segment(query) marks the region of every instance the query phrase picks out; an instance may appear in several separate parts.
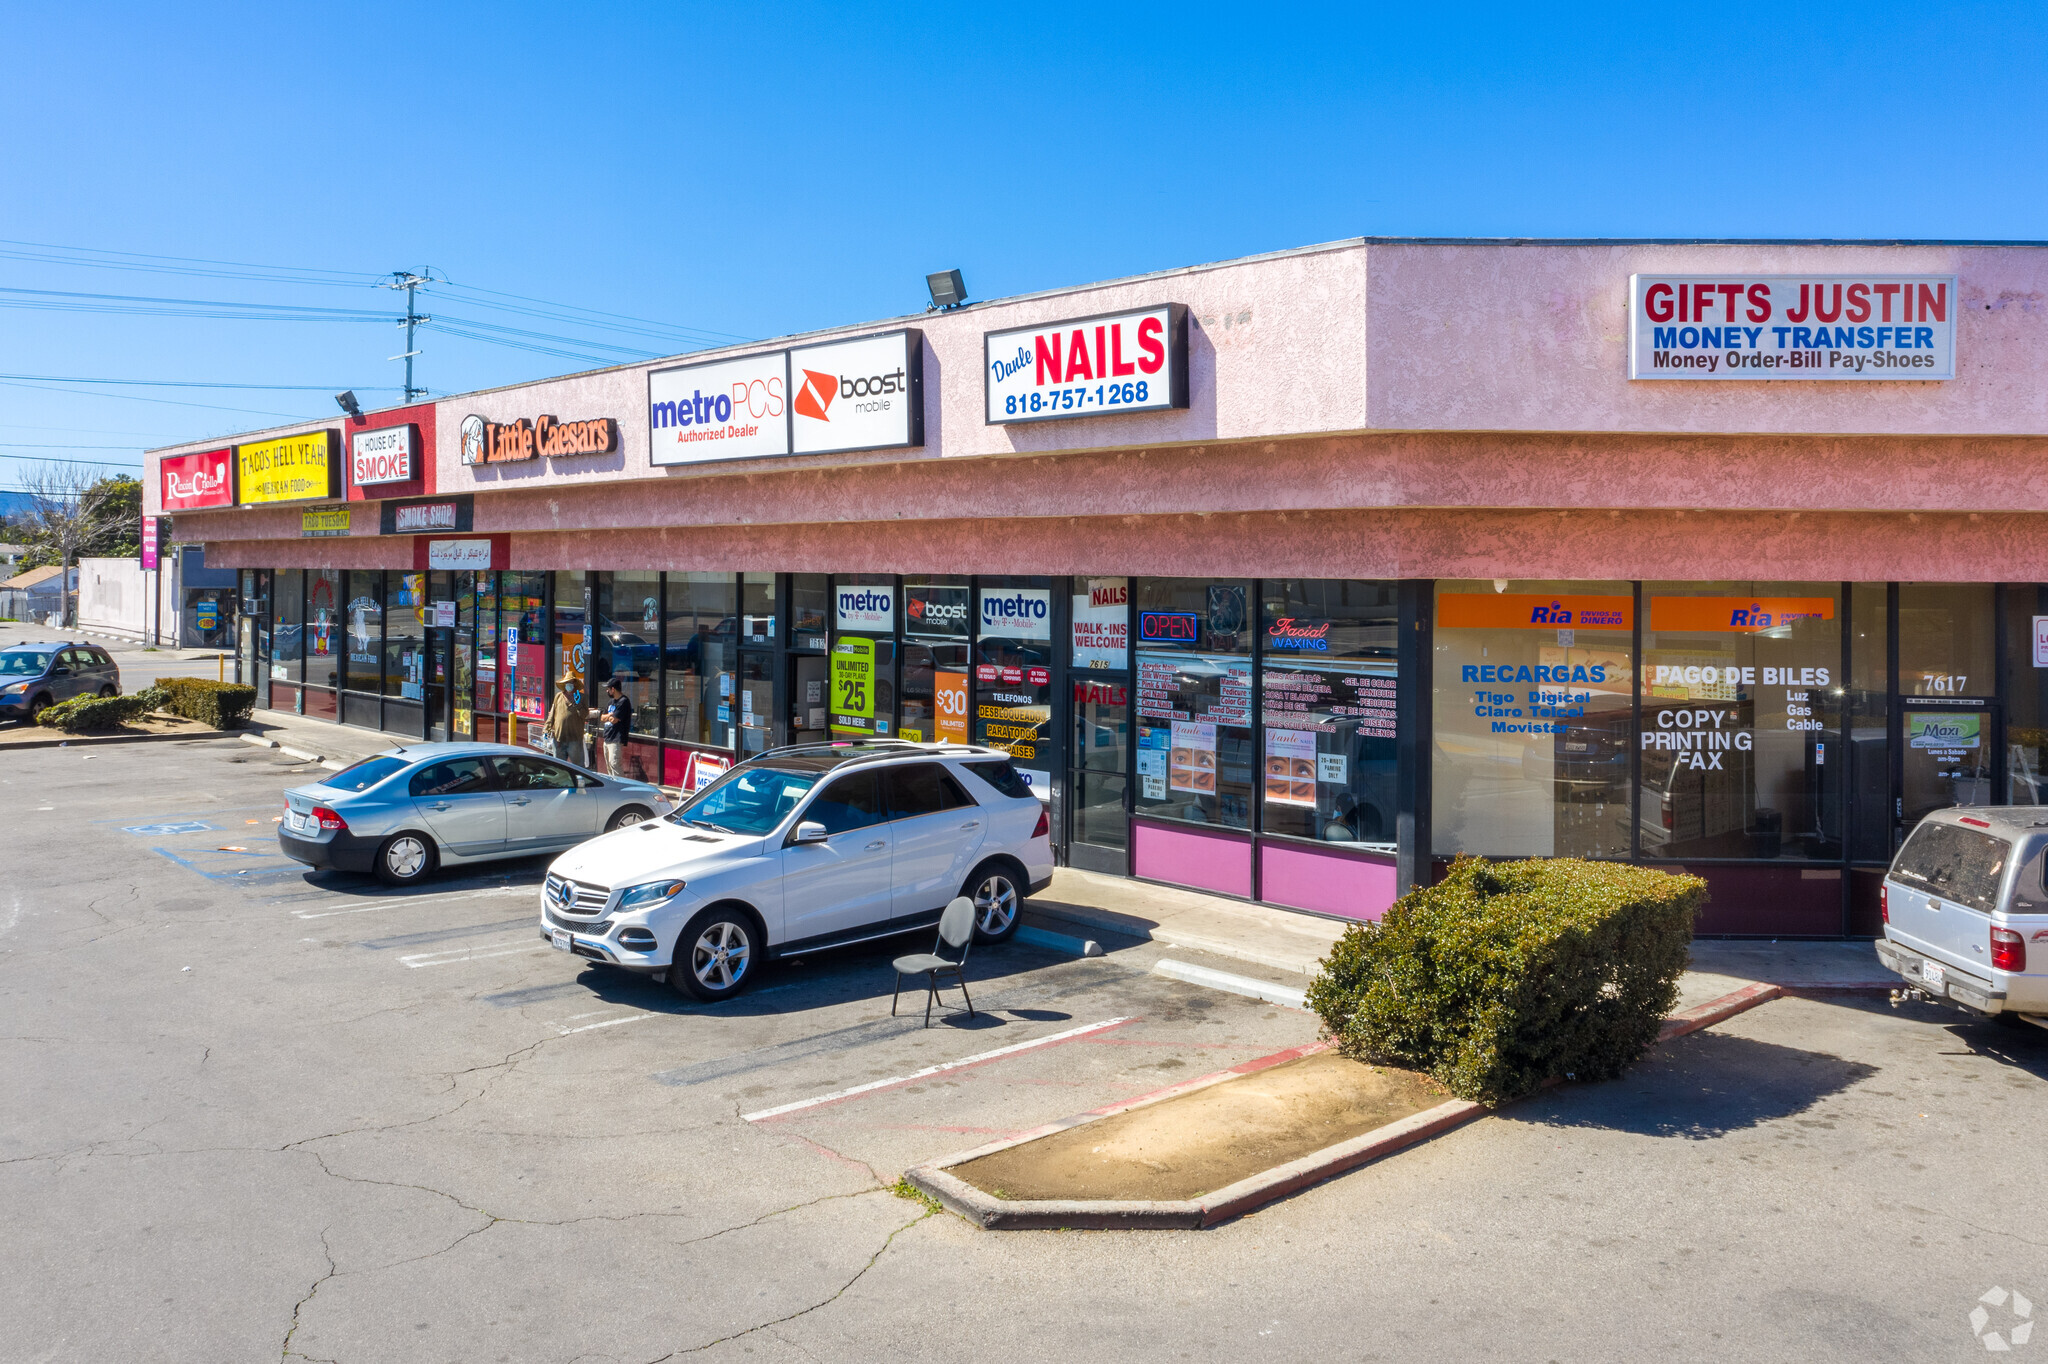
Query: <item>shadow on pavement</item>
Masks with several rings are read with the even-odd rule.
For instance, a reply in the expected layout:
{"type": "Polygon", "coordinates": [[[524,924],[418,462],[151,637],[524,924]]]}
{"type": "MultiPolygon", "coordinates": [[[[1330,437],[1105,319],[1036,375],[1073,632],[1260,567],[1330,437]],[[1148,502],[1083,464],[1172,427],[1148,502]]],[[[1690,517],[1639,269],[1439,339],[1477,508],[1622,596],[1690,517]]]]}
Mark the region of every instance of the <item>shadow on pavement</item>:
{"type": "Polygon", "coordinates": [[[308,868],[301,874],[305,886],[330,894],[363,899],[430,898],[468,891],[505,888],[539,888],[545,879],[547,867],[557,853],[456,867],[438,873],[413,886],[399,888],[385,886],[374,874],[308,868]]]}
{"type": "Polygon", "coordinates": [[[1619,1080],[1606,1084],[1555,1089],[1501,1111],[1499,1118],[1534,1125],[1611,1130],[1656,1137],[1707,1140],[1798,1115],[1878,1073],[1877,1067],[1823,1053],[1707,1030],[1653,1050],[1619,1080]]]}

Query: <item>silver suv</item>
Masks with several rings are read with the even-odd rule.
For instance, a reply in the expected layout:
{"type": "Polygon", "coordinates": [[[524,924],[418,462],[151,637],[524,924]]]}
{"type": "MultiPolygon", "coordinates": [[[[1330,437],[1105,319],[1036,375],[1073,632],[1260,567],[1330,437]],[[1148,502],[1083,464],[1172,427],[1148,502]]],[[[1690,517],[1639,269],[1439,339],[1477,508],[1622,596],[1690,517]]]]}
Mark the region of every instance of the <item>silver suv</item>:
{"type": "Polygon", "coordinates": [[[1015,932],[1023,898],[1046,887],[1054,870],[1047,809],[1003,752],[981,747],[880,741],[789,747],[751,758],[663,818],[647,820],[579,846],[552,863],[544,887],[540,934],[560,950],[648,975],[665,972],[674,988],[703,1000],[726,999],[749,984],[764,959],[816,951],[934,926],[947,902],[964,894],[975,902],[977,939],[998,942],[1015,932]]]}
{"type": "Polygon", "coordinates": [[[2048,807],[1959,807],[1931,813],[1914,829],[1894,859],[1881,888],[1885,935],[1875,946],[1884,965],[1907,981],[1907,989],[1984,1014],[2048,1027],[2048,861],[2048,807]]]}

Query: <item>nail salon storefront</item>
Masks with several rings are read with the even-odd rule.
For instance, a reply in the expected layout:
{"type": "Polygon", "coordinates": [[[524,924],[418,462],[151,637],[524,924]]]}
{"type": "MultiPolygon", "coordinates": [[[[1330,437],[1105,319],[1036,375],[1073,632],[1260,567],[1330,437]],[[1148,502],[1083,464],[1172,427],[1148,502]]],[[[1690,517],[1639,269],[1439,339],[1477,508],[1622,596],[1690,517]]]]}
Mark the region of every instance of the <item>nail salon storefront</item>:
{"type": "Polygon", "coordinates": [[[1919,815],[1950,804],[2048,801],[2048,481],[2036,472],[2044,445],[2042,252],[2012,246],[1445,243],[1364,240],[981,305],[793,342],[597,372],[160,453],[178,535],[242,574],[242,670],[266,706],[405,735],[531,742],[563,677],[581,696],[617,676],[634,705],[627,771],[688,789],[770,745],[868,737],[993,744],[1047,803],[1063,862],[1339,917],[1369,916],[1459,853],[1631,860],[1704,874],[1715,892],[1703,932],[1825,937],[1876,933],[1880,869],[1919,815]],[[210,505],[191,505],[193,463],[235,470],[210,505]]]}

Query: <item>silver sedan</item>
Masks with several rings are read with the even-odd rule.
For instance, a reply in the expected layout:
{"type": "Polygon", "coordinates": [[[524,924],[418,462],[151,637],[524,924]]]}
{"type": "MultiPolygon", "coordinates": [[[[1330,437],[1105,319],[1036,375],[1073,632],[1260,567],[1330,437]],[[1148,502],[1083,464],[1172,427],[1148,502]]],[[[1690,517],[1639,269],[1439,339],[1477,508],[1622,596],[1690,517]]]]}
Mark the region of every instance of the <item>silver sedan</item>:
{"type": "Polygon", "coordinates": [[[373,872],[388,884],[407,885],[429,876],[437,866],[557,852],[583,841],[666,812],[672,807],[658,786],[600,775],[517,746],[476,743],[419,743],[376,754],[314,784],[288,790],[278,838],[284,854],[316,868],[373,872]]]}

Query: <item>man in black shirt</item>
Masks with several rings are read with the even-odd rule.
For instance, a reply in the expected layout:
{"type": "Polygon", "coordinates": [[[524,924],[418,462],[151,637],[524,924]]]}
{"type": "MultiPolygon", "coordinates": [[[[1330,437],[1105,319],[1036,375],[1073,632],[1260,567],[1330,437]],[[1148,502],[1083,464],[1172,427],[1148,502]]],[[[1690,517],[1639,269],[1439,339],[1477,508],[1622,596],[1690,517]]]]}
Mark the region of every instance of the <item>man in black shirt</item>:
{"type": "Polygon", "coordinates": [[[602,733],[608,772],[623,777],[625,743],[632,730],[632,704],[624,694],[619,680],[615,676],[606,683],[608,701],[602,716],[602,733]]]}

